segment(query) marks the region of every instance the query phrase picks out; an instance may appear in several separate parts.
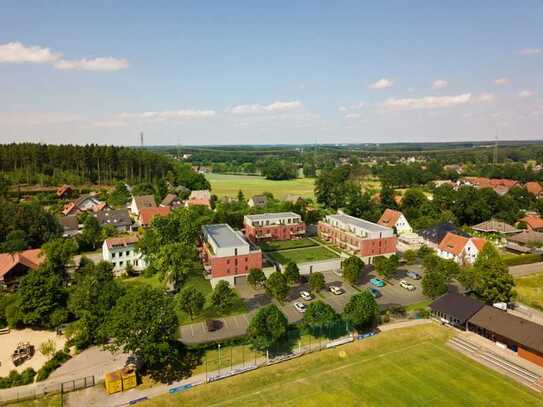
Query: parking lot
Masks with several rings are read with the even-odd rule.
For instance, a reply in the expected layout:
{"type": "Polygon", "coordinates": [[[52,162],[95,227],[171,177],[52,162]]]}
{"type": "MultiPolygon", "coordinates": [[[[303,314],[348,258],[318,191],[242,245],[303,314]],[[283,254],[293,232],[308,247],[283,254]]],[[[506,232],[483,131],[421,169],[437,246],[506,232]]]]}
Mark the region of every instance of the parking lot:
{"type": "MultiPolygon", "coordinates": [[[[370,279],[379,276],[369,268],[357,286],[358,290],[343,281],[341,276],[331,271],[324,273],[327,288],[316,295],[310,302],[300,299],[300,290],[310,291],[308,284],[302,284],[291,289],[285,303],[282,305],[268,296],[263,289],[256,290],[247,284],[236,286],[236,291],[244,300],[249,310],[248,313],[218,319],[219,323],[219,328],[213,332],[209,332],[204,322],[181,326],[180,331],[181,339],[187,343],[198,343],[223,340],[243,335],[246,331],[252,317],[258,309],[273,302],[277,305],[288,318],[289,323],[294,323],[300,321],[304,315],[294,307],[294,303],[299,302],[307,304],[314,301],[321,300],[331,305],[337,313],[341,313],[352,295],[371,287],[370,279]],[[327,289],[332,285],[340,287],[345,291],[340,295],[335,295],[327,289]]],[[[414,280],[406,277],[406,271],[415,271],[421,275],[424,274],[420,265],[401,266],[396,275],[387,282],[384,287],[378,288],[381,294],[376,300],[382,309],[400,305],[407,305],[420,302],[427,299],[422,293],[421,280],[414,280]],[[403,278],[415,286],[415,291],[409,291],[401,287],[400,282],[403,278]]]]}

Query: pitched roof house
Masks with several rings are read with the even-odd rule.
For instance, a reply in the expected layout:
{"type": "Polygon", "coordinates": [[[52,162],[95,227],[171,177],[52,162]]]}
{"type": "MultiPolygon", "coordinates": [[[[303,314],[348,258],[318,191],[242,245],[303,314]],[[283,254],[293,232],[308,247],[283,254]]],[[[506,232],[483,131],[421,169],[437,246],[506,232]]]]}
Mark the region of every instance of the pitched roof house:
{"type": "Polygon", "coordinates": [[[488,220],[471,227],[474,230],[485,233],[491,233],[512,234],[517,233],[519,230],[513,226],[503,222],[493,219],[488,220]]]}
{"type": "Polygon", "coordinates": [[[433,246],[438,245],[443,239],[447,233],[451,232],[461,236],[469,237],[469,235],[461,230],[453,224],[448,223],[444,223],[419,231],[418,234],[425,240],[426,244],[433,246]]]}
{"type": "Polygon", "coordinates": [[[526,224],[528,230],[539,231],[543,231],[543,219],[538,215],[534,214],[530,214],[525,216],[519,221],[526,224]]]}
{"type": "Polygon", "coordinates": [[[157,206],[153,195],[143,195],[141,196],[132,197],[132,201],[130,206],[130,210],[132,214],[138,216],[142,208],[156,208],[157,206]]]}
{"type": "Polygon", "coordinates": [[[21,277],[27,274],[28,270],[34,270],[38,268],[40,264],[42,264],[45,259],[41,254],[41,249],[31,249],[29,250],[25,250],[14,254],[8,253],[0,253],[0,283],[1,283],[9,288],[15,287],[21,277]]]}
{"type": "Polygon", "coordinates": [[[115,227],[117,231],[122,232],[126,232],[131,230],[132,221],[130,217],[128,209],[121,209],[115,210],[102,211],[94,214],[93,216],[95,216],[101,226],[110,225],[115,227]]]}
{"type": "Polygon", "coordinates": [[[73,236],[79,233],[79,224],[77,215],[70,215],[68,216],[59,216],[58,220],[60,224],[63,229],[63,237],[68,237],[73,236]]]}
{"type": "Polygon", "coordinates": [[[64,206],[62,213],[66,216],[71,215],[76,215],[82,212],[89,211],[93,211],[95,212],[104,209],[107,205],[99,200],[99,199],[92,195],[83,195],[74,201],[70,202],[64,206]]]}
{"type": "Polygon", "coordinates": [[[252,208],[262,208],[266,207],[267,203],[267,197],[264,195],[253,195],[248,201],[248,206],[252,208]]]}
{"type": "Polygon", "coordinates": [[[193,199],[204,200],[204,199],[209,201],[211,198],[211,194],[209,190],[192,190],[189,196],[189,200],[193,199]]]}
{"type": "Polygon", "coordinates": [[[539,183],[534,181],[530,181],[525,184],[525,187],[528,192],[533,194],[537,197],[539,197],[543,195],[543,187],[539,183]]]}
{"type": "Polygon", "coordinates": [[[412,229],[404,215],[399,211],[386,208],[381,217],[377,223],[382,226],[390,227],[395,229],[398,235],[400,235],[408,233],[412,233],[412,229]]]}
{"type": "Polygon", "coordinates": [[[471,238],[462,236],[449,232],[445,236],[438,246],[437,255],[443,259],[452,260],[460,264],[473,264],[477,258],[478,254],[482,250],[486,243],[486,240],[481,238],[471,238]]]}
{"type": "Polygon", "coordinates": [[[180,207],[183,203],[181,199],[175,194],[167,194],[160,204],[161,207],[170,207],[174,209],[180,207]]]}
{"type": "Polygon", "coordinates": [[[146,227],[150,225],[153,220],[156,216],[168,216],[171,212],[171,207],[155,207],[153,208],[145,208],[141,209],[139,214],[138,221],[141,226],[146,227]]]}
{"type": "Polygon", "coordinates": [[[70,185],[64,184],[57,189],[56,194],[59,198],[65,198],[69,196],[73,191],[73,187],[70,185]]]}
{"type": "Polygon", "coordinates": [[[134,235],[123,236],[106,239],[102,246],[102,257],[104,261],[111,262],[114,267],[113,271],[118,274],[125,270],[129,263],[136,270],[143,270],[146,266],[145,260],[135,244],[139,241],[139,236],[134,234],[134,235]]]}

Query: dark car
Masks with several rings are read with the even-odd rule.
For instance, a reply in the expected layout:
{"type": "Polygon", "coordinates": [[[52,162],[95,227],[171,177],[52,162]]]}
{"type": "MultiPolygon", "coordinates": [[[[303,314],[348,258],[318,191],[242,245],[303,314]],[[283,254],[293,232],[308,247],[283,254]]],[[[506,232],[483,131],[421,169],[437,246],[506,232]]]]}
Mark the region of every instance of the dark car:
{"type": "Polygon", "coordinates": [[[374,288],[370,288],[369,290],[371,294],[374,298],[378,298],[382,296],[382,295],[378,289],[374,288]]]}
{"type": "Polygon", "coordinates": [[[408,271],[406,274],[406,276],[415,280],[417,280],[421,279],[421,275],[416,272],[412,271],[408,271]]]}
{"type": "Polygon", "coordinates": [[[208,332],[213,332],[219,330],[222,326],[222,322],[218,320],[207,320],[205,321],[206,327],[208,332]]]}

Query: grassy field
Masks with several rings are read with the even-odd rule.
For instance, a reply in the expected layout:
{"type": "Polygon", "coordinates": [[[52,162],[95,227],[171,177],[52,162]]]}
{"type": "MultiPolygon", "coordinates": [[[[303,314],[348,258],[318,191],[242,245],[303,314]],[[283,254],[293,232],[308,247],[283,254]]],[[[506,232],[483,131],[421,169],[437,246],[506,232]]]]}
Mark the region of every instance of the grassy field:
{"type": "Polygon", "coordinates": [[[276,251],[272,252],[267,252],[269,256],[281,264],[286,264],[290,262],[299,263],[337,258],[338,256],[333,253],[325,248],[319,246],[317,247],[313,247],[298,249],[276,251]]]}
{"type": "Polygon", "coordinates": [[[168,406],[332,406],[432,406],[542,406],[543,398],[519,384],[469,359],[444,344],[452,331],[434,324],[386,332],[368,339],[334,349],[311,354],[297,359],[196,388],[185,393],[162,396],[143,403],[141,407],[168,406]]]}
{"type": "Polygon", "coordinates": [[[518,301],[530,306],[543,310],[543,272],[541,273],[535,274],[528,276],[515,278],[515,282],[518,301]]]}
{"type": "Polygon", "coordinates": [[[314,179],[308,178],[303,178],[291,180],[279,181],[267,180],[263,177],[259,176],[229,175],[217,174],[211,174],[205,175],[211,184],[212,192],[218,196],[227,196],[236,197],[240,188],[247,199],[254,195],[261,194],[265,192],[269,192],[273,194],[275,198],[281,199],[288,194],[294,194],[313,199],[314,179]]]}
{"type": "Polygon", "coordinates": [[[261,249],[266,252],[282,250],[289,249],[304,248],[317,246],[317,243],[309,239],[299,239],[297,240],[273,241],[258,243],[261,249]]]}

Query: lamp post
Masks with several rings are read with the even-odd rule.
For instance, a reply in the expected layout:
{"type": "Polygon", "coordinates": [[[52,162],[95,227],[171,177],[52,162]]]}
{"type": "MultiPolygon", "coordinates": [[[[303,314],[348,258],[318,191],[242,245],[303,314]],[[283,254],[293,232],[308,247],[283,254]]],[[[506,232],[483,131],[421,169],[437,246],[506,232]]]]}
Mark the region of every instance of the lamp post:
{"type": "Polygon", "coordinates": [[[220,378],[221,361],[221,345],[219,342],[218,347],[218,374],[220,378]]]}

